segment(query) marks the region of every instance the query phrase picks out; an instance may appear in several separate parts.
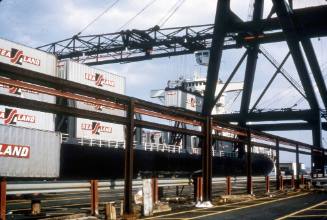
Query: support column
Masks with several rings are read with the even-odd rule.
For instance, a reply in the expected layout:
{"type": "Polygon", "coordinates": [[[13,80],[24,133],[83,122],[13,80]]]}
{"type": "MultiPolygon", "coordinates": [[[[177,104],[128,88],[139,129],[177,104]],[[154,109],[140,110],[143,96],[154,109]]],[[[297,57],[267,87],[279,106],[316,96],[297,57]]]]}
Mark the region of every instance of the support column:
{"type": "Polygon", "coordinates": [[[203,189],[202,187],[203,193],[203,200],[204,202],[211,201],[212,189],[212,128],[211,130],[212,124],[212,120],[210,116],[207,116],[206,119],[203,129],[205,135],[202,148],[202,165],[203,185],[203,189]]]}
{"type": "Polygon", "coordinates": [[[325,109],[327,109],[327,90],[325,82],[319,63],[317,58],[311,41],[310,38],[305,38],[301,40],[302,45],[305,53],[313,75],[319,91],[321,97],[324,104],[325,109]]]}
{"type": "MultiPolygon", "coordinates": [[[[240,126],[245,126],[246,124],[246,117],[248,113],[251,98],[256,68],[259,50],[259,44],[257,43],[252,43],[248,46],[247,50],[248,54],[245,73],[244,83],[244,87],[242,95],[240,110],[241,119],[240,124],[240,126]]],[[[253,17],[252,22],[256,22],[262,19],[263,13],[264,4],[264,0],[255,0],[254,4],[253,17]]],[[[254,33],[255,35],[261,33],[254,33]]]]}
{"type": "Polygon", "coordinates": [[[226,178],[226,184],[227,188],[226,193],[227,195],[231,195],[232,187],[231,182],[231,178],[232,177],[228,176],[226,178]]]}
{"type": "Polygon", "coordinates": [[[300,146],[296,145],[296,172],[297,170],[296,175],[296,186],[295,186],[297,190],[299,188],[300,180],[300,168],[301,170],[299,159],[299,147],[300,146]]]}
{"type": "Polygon", "coordinates": [[[269,176],[267,176],[265,177],[266,189],[266,193],[269,194],[270,192],[270,180],[269,176]]]}
{"type": "MultiPolygon", "coordinates": [[[[299,32],[297,25],[294,20],[292,16],[293,11],[286,2],[285,0],[273,0],[273,4],[278,18],[286,38],[287,43],[291,53],[296,68],[298,73],[306,95],[309,105],[313,112],[312,124],[313,126],[312,134],[313,138],[313,145],[317,147],[321,147],[321,123],[317,121],[318,120],[316,115],[319,110],[319,105],[309,73],[306,64],[300,45],[301,36],[301,32],[299,32]]],[[[304,48],[305,46],[308,52],[308,45],[304,43],[304,48]]],[[[314,60],[309,60],[310,64],[314,64],[311,62],[314,60]]],[[[319,116],[319,120],[320,122],[320,114],[319,116]]]]}
{"type": "Polygon", "coordinates": [[[279,156],[280,158],[279,153],[279,139],[276,139],[276,189],[279,190],[280,190],[280,175],[281,177],[280,167],[279,156]]]}
{"type": "Polygon", "coordinates": [[[252,154],[251,137],[251,133],[249,129],[247,132],[247,140],[248,138],[247,145],[247,154],[246,159],[247,183],[247,193],[249,194],[253,194],[252,177],[252,154]]]}
{"type": "Polygon", "coordinates": [[[6,186],[7,182],[6,184],[6,179],[0,177],[0,220],[5,220],[6,218],[6,186]]]}
{"type": "Polygon", "coordinates": [[[127,118],[129,121],[126,127],[126,143],[125,147],[124,168],[124,172],[125,176],[124,181],[124,198],[123,215],[123,219],[135,219],[133,211],[132,202],[133,201],[132,196],[132,191],[133,169],[133,140],[135,123],[134,118],[134,101],[130,101],[127,112],[127,118]]]}
{"type": "Polygon", "coordinates": [[[99,214],[99,201],[98,184],[98,180],[92,180],[90,181],[91,187],[91,215],[96,216],[100,215],[99,214]]]}
{"type": "Polygon", "coordinates": [[[207,82],[204,94],[204,99],[202,112],[204,116],[210,115],[215,104],[214,102],[215,96],[216,87],[217,85],[220,66],[223,48],[224,42],[225,37],[228,25],[230,14],[230,0],[225,0],[223,1],[217,1],[217,4],[215,20],[213,34],[212,45],[210,49],[210,54],[206,82],[207,82]]]}
{"type": "Polygon", "coordinates": [[[320,110],[312,110],[312,118],[314,118],[310,122],[312,126],[312,132],[313,146],[320,148],[322,148],[322,132],[321,115],[320,110]]]}

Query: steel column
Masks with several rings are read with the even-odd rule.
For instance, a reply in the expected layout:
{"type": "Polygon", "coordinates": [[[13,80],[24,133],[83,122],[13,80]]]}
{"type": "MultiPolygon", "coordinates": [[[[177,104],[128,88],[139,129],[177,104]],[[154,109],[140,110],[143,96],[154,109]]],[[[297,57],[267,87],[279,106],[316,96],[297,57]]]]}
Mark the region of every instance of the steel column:
{"type": "Polygon", "coordinates": [[[229,176],[227,176],[226,179],[226,186],[227,188],[226,193],[227,195],[231,195],[232,189],[231,181],[231,177],[229,176]]]}
{"type": "Polygon", "coordinates": [[[280,184],[280,189],[278,189],[283,191],[284,189],[284,180],[282,174],[280,177],[280,182],[279,186],[280,184]]]}
{"type": "MultiPolygon", "coordinates": [[[[312,110],[317,112],[319,109],[319,104],[313,88],[313,86],[308,70],[306,66],[305,60],[300,47],[300,37],[295,23],[291,16],[293,13],[293,11],[285,1],[286,0],[273,0],[273,4],[276,10],[277,15],[280,21],[280,23],[285,34],[286,40],[292,56],[301,81],[306,94],[307,99],[312,110]]],[[[315,123],[312,131],[313,135],[313,142],[316,147],[321,147],[321,125],[319,126],[315,123]]],[[[304,42],[305,46],[306,46],[309,53],[312,52],[309,47],[308,42],[304,42]]],[[[314,63],[314,59],[310,58],[313,65],[313,67],[316,67],[314,63]]],[[[313,114],[313,120],[316,120],[315,114],[313,114]]]]}
{"type": "Polygon", "coordinates": [[[296,188],[299,188],[300,178],[300,169],[299,154],[299,147],[300,146],[296,145],[296,171],[297,169],[296,176],[296,188]]]}
{"type": "Polygon", "coordinates": [[[309,38],[303,38],[301,41],[303,48],[307,58],[309,64],[316,83],[321,97],[324,104],[325,109],[327,109],[327,90],[324,78],[320,67],[311,41],[309,38]]]}
{"type": "Polygon", "coordinates": [[[275,163],[276,169],[276,189],[279,190],[280,190],[280,179],[281,173],[280,168],[279,147],[279,139],[276,139],[276,165],[275,163]]]}
{"type": "Polygon", "coordinates": [[[212,43],[210,50],[209,62],[207,75],[206,86],[204,94],[204,99],[202,113],[205,115],[210,115],[213,107],[215,105],[214,101],[215,97],[216,86],[217,86],[219,70],[221,61],[222,53],[224,42],[225,34],[226,36],[227,23],[229,19],[230,7],[230,0],[225,0],[223,1],[218,1],[216,11],[215,21],[213,34],[212,43]]]}
{"type": "Polygon", "coordinates": [[[210,116],[206,116],[206,121],[203,127],[203,130],[205,135],[202,148],[202,154],[201,152],[202,158],[202,166],[203,186],[203,201],[211,201],[212,189],[212,128],[212,119],[210,116]]]}
{"type": "Polygon", "coordinates": [[[134,101],[131,101],[128,106],[127,116],[128,120],[128,123],[126,127],[126,134],[125,155],[124,172],[125,176],[124,183],[124,211],[123,209],[124,217],[125,219],[129,219],[132,218],[133,214],[133,210],[132,203],[133,200],[132,195],[132,191],[133,169],[133,145],[134,129],[135,125],[134,120],[134,110],[135,106],[134,101]]]}
{"type": "Polygon", "coordinates": [[[270,192],[270,180],[269,176],[267,176],[265,177],[266,189],[266,193],[269,194],[270,192]]]}
{"type": "MultiPolygon", "coordinates": [[[[243,90],[240,111],[241,118],[240,125],[245,127],[246,123],[246,116],[248,113],[251,98],[255,73],[256,69],[257,62],[259,50],[259,44],[257,43],[252,43],[247,50],[248,54],[244,81],[244,88],[243,90]]],[[[263,15],[264,1],[262,0],[255,0],[253,13],[253,17],[252,21],[257,21],[261,20],[263,15]]],[[[260,33],[255,33],[258,34],[260,33]]]]}
{"type": "Polygon", "coordinates": [[[251,137],[251,133],[249,129],[247,132],[247,139],[248,137],[247,144],[247,150],[246,159],[247,183],[247,193],[249,194],[253,194],[252,177],[252,154],[251,137]]]}
{"type": "Polygon", "coordinates": [[[312,142],[313,146],[317,147],[322,148],[322,131],[321,114],[319,109],[314,110],[313,108],[312,113],[312,120],[308,122],[312,125],[312,142]]]}
{"type": "Polygon", "coordinates": [[[6,186],[7,182],[6,184],[6,179],[1,177],[0,178],[0,220],[5,220],[6,218],[6,186]]]}
{"type": "Polygon", "coordinates": [[[91,215],[95,216],[99,215],[99,201],[98,184],[98,180],[92,180],[90,181],[91,187],[91,215]]]}

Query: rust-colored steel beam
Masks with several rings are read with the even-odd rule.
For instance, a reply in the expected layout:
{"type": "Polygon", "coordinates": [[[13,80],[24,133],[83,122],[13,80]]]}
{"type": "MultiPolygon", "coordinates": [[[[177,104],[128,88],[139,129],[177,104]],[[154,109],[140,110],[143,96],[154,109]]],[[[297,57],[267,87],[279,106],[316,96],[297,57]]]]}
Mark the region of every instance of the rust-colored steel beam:
{"type": "Polygon", "coordinates": [[[0,177],[0,220],[5,220],[6,218],[6,186],[7,182],[6,184],[6,179],[0,177]]]}
{"type": "Polygon", "coordinates": [[[203,199],[203,177],[197,177],[196,180],[196,202],[204,200],[203,199]]]}
{"type": "MultiPolygon", "coordinates": [[[[27,83],[2,77],[0,77],[0,82],[4,85],[16,87],[36,92],[54,96],[59,97],[70,99],[77,101],[84,102],[92,104],[106,107],[121,110],[126,110],[125,105],[104,100],[92,98],[80,95],[75,94],[70,92],[67,92],[45,87],[27,83]]],[[[163,119],[181,122],[181,123],[190,124],[196,126],[201,126],[201,122],[180,117],[174,116],[169,115],[157,112],[144,109],[140,108],[135,108],[135,112],[140,114],[163,119]]]]}
{"type": "Polygon", "coordinates": [[[135,104],[133,100],[129,104],[127,114],[128,123],[126,127],[126,145],[125,149],[124,166],[124,196],[123,217],[124,219],[124,215],[127,220],[129,217],[134,215],[133,211],[132,202],[133,201],[132,194],[133,196],[132,189],[133,172],[134,154],[133,148],[134,138],[134,133],[135,123],[134,119],[135,111],[135,104]]]}
{"type": "Polygon", "coordinates": [[[300,170],[301,168],[299,158],[299,147],[300,146],[296,145],[296,172],[297,170],[296,175],[296,183],[295,188],[297,189],[299,188],[300,180],[300,170]]]}
{"type": "Polygon", "coordinates": [[[91,194],[91,215],[96,216],[100,215],[99,214],[99,199],[98,184],[98,180],[91,180],[90,182],[91,186],[91,190],[90,188],[91,194]]]}
{"type": "Polygon", "coordinates": [[[227,195],[231,195],[232,191],[231,178],[232,177],[228,176],[226,178],[226,188],[227,186],[226,193],[227,195]]]}
{"type": "Polygon", "coordinates": [[[269,192],[270,194],[270,177],[267,175],[265,178],[266,189],[265,187],[267,195],[269,192]]]}
{"type": "Polygon", "coordinates": [[[205,125],[203,127],[204,135],[203,139],[202,152],[201,157],[202,155],[202,165],[203,185],[203,201],[211,201],[212,191],[212,128],[211,130],[212,124],[212,120],[210,116],[207,116],[205,125]]]}
{"type": "Polygon", "coordinates": [[[250,130],[248,130],[247,135],[247,150],[246,159],[247,183],[247,193],[252,195],[253,193],[252,175],[252,156],[251,152],[252,152],[251,133],[250,130]]]}
{"type": "Polygon", "coordinates": [[[280,158],[279,154],[280,152],[279,139],[276,139],[276,189],[279,190],[280,190],[280,179],[281,175],[280,166],[280,158]]]}

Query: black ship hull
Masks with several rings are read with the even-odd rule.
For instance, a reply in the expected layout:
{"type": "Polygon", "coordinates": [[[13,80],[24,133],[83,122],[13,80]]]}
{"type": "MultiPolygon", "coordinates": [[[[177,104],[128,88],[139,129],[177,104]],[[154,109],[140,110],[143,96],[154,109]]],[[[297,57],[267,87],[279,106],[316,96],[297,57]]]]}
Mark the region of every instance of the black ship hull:
{"type": "MultiPolygon", "coordinates": [[[[69,144],[63,144],[61,150],[61,158],[60,179],[120,179],[124,178],[124,150],[120,149],[100,147],[92,147],[69,144]]],[[[184,153],[172,153],[152,151],[147,151],[134,149],[134,177],[146,177],[158,176],[169,177],[173,176],[178,177],[191,177],[195,175],[201,175],[201,156],[184,153]]],[[[246,171],[245,158],[221,157],[213,157],[213,177],[232,176],[242,176],[246,175],[246,171]]],[[[252,176],[263,176],[269,174],[273,167],[273,161],[266,155],[252,153],[252,176]]]]}

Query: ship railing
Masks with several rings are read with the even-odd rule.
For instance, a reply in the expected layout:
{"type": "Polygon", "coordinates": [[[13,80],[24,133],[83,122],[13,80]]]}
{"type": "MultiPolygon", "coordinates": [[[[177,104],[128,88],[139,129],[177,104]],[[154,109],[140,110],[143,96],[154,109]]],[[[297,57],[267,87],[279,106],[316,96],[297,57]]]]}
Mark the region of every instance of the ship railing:
{"type": "Polygon", "coordinates": [[[164,143],[154,143],[144,142],[143,145],[143,149],[146,151],[155,151],[162,152],[177,153],[181,153],[182,151],[182,146],[180,145],[172,145],[164,143]]]}
{"type": "MultiPolygon", "coordinates": [[[[125,141],[107,140],[100,139],[84,138],[85,137],[77,138],[72,138],[67,134],[61,134],[61,139],[62,143],[69,143],[78,144],[84,146],[104,147],[115,148],[120,148],[125,149],[126,144],[125,141]]],[[[164,143],[155,143],[143,142],[142,144],[138,144],[138,142],[134,140],[133,147],[136,148],[148,151],[156,151],[174,153],[181,153],[182,151],[182,146],[180,145],[172,145],[164,143]]]]}
{"type": "MultiPolygon", "coordinates": [[[[223,157],[229,157],[236,158],[238,157],[238,153],[236,152],[229,152],[218,150],[214,150],[216,149],[212,148],[212,156],[223,157]]],[[[192,154],[199,155],[201,155],[201,148],[192,148],[192,154]]]]}

